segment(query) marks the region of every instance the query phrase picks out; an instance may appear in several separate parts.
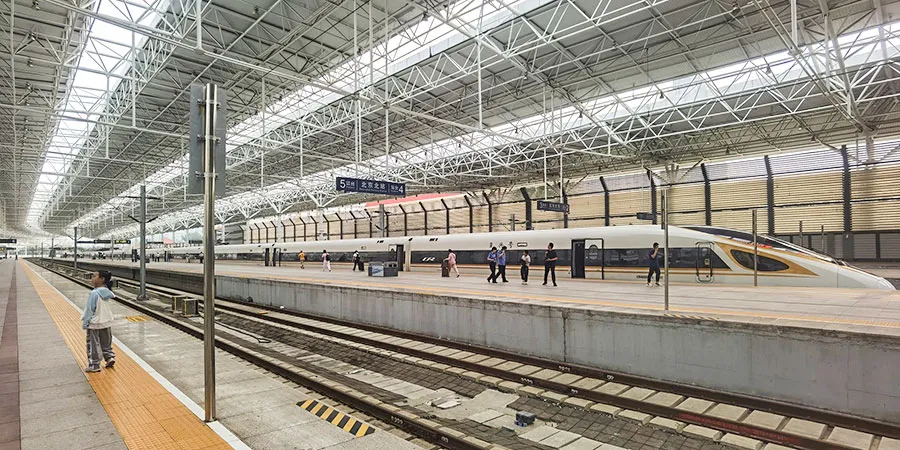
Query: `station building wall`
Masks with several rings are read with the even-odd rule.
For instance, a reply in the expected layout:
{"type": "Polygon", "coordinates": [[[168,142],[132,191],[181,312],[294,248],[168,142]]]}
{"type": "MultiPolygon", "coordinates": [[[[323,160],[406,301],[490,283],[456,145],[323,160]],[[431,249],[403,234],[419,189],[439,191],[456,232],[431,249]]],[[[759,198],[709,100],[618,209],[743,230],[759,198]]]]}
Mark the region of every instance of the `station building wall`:
{"type": "MultiPolygon", "coordinates": [[[[676,225],[708,225],[747,230],[752,229],[751,210],[758,210],[758,232],[778,236],[839,257],[860,260],[900,260],[900,154],[867,163],[845,164],[840,152],[829,150],[825,153],[779,156],[697,166],[673,173],[669,193],[670,222],[676,225]]],[[[507,188],[450,197],[386,205],[386,234],[415,236],[478,232],[576,227],[616,226],[649,223],[636,218],[637,212],[662,212],[662,192],[660,176],[648,173],[633,173],[604,177],[595,177],[565,184],[564,199],[571,207],[570,215],[536,210],[536,201],[544,199],[545,189],[541,186],[507,188]]],[[[380,236],[378,207],[365,210],[294,219],[294,223],[274,222],[244,226],[244,242],[308,241],[374,237],[380,236]]],[[[549,201],[561,201],[558,185],[546,189],[549,201]]]]}

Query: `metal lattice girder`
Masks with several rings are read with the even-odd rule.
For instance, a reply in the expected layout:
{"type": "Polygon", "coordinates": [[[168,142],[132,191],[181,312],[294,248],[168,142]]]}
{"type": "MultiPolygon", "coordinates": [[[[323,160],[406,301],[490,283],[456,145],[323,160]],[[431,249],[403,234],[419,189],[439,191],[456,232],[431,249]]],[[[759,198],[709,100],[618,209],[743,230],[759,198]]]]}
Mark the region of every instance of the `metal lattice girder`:
{"type": "MultiPolygon", "coordinates": [[[[249,175],[233,174],[240,191],[298,176],[307,191],[317,192],[311,174],[344,164],[350,173],[379,174],[379,169],[398,167],[388,175],[422,185],[421,189],[482,181],[484,175],[535,177],[546,159],[534,147],[548,148],[548,162],[562,153],[568,171],[578,171],[581,164],[612,166],[643,163],[646,158],[670,158],[696,151],[711,155],[757,149],[763,143],[783,148],[796,147],[801,139],[817,139],[831,146],[847,138],[846,117],[834,115],[837,108],[819,79],[781,77],[778,69],[782,62],[743,67],[732,74],[711,74],[695,52],[709,41],[739,40],[772,29],[767,24],[748,20],[758,9],[754,4],[735,9],[712,2],[701,5],[674,2],[628,3],[634,14],[647,14],[646,27],[632,39],[623,38],[616,28],[623,13],[619,10],[611,21],[574,19],[578,17],[598,17],[612,2],[600,2],[592,13],[574,1],[528,4],[529,10],[506,23],[479,31],[472,21],[460,20],[480,5],[473,3],[454,4],[450,11],[424,10],[441,25],[456,24],[457,40],[441,43],[435,56],[423,50],[414,67],[394,72],[387,82],[364,76],[360,99],[338,93],[337,101],[326,95],[311,103],[319,110],[288,118],[287,125],[266,134],[277,139],[249,138],[228,157],[234,172],[257,173],[241,166],[259,161],[262,177],[251,184],[249,175]],[[474,115],[446,115],[454,107],[432,92],[462,91],[451,100],[465,110],[482,90],[472,88],[475,75],[487,86],[484,110],[490,123],[481,135],[474,115]],[[660,71],[641,67],[640,47],[647,56],[670,58],[680,52],[693,68],[694,78],[660,76],[660,71]],[[380,131],[374,123],[383,114],[386,102],[389,114],[409,122],[392,129],[394,144],[389,157],[376,159],[383,148],[374,136],[380,131]],[[642,78],[638,88],[628,88],[607,72],[632,70],[642,78]],[[516,89],[530,89],[512,110],[490,104],[517,97],[516,89]],[[548,108],[533,100],[540,97],[532,80],[557,101],[548,108]],[[296,144],[283,144],[303,137],[306,171],[298,161],[296,144]],[[591,31],[601,34],[595,46],[577,42],[577,37],[591,31]],[[535,117],[554,125],[540,132],[525,122],[535,117]],[[439,141],[428,146],[427,126],[441,129],[439,141]],[[368,121],[364,135],[350,129],[361,115],[368,121]],[[345,148],[351,136],[357,143],[357,155],[351,158],[345,148]],[[767,80],[757,74],[763,65],[772,71],[767,80]],[[683,14],[669,7],[674,3],[692,12],[683,14]],[[722,32],[729,27],[749,30],[741,33],[722,32]],[[279,177],[267,172],[268,167],[278,167],[279,177]],[[503,130],[501,119],[514,126],[503,130]],[[696,24],[712,24],[711,32],[696,24]],[[293,126],[296,133],[279,135],[293,126]],[[434,106],[421,107],[434,97],[434,106]],[[677,86],[665,85],[673,80],[683,83],[677,86]],[[754,86],[750,77],[764,80],[754,86]],[[602,103],[611,96],[614,103],[602,103]]],[[[881,123],[893,113],[888,101],[897,90],[884,87],[895,82],[896,69],[883,51],[884,57],[867,59],[861,67],[843,71],[849,84],[829,74],[819,77],[835,86],[848,86],[861,115],[881,123]]],[[[167,210],[185,208],[195,200],[181,194],[178,163],[163,176],[153,176],[167,210]]],[[[866,25],[868,17],[841,13],[854,19],[836,24],[832,38],[866,25]]],[[[736,44],[751,62],[762,53],[754,51],[753,38],[736,44]]],[[[879,44],[893,54],[894,38],[879,30],[884,40],[879,44]]],[[[808,7],[801,15],[810,31],[816,27],[808,7]]],[[[257,206],[278,212],[288,203],[270,202],[257,206]]],[[[402,68],[400,56],[389,54],[393,70],[402,68]]],[[[781,4],[762,8],[784,18],[781,4]]],[[[852,55],[833,51],[847,63],[852,55]]],[[[311,197],[301,192],[296,201],[307,201],[311,197]]],[[[499,9],[513,9],[505,3],[493,3],[499,9]]],[[[399,33],[417,37],[411,27],[399,33]]],[[[104,227],[114,226],[117,221],[106,219],[104,227]]],[[[809,47],[811,58],[822,51],[809,47]]],[[[321,204],[330,198],[313,196],[321,204]]]]}
{"type": "MultiPolygon", "coordinates": [[[[168,63],[170,58],[177,47],[172,41],[183,40],[197,23],[188,14],[194,3],[187,0],[156,0],[146,8],[145,14],[156,13],[163,16],[170,2],[178,4],[172,9],[182,12],[160,21],[159,28],[170,40],[148,39],[146,45],[141,48],[134,47],[134,34],[132,34],[132,47],[127,54],[119,55],[118,64],[130,63],[128,73],[121,76],[120,81],[115,89],[110,89],[110,73],[106,74],[106,101],[102,115],[80,150],[89,158],[96,152],[104,152],[106,159],[109,159],[109,137],[115,123],[130,116],[131,126],[137,126],[135,115],[136,100],[150,81],[154,79],[168,63]]],[[[72,171],[77,176],[87,169],[90,159],[83,159],[72,171]]],[[[42,216],[41,225],[45,222],[49,213],[56,205],[47,209],[42,216]]],[[[58,189],[64,191],[68,185],[65,181],[58,189]]],[[[101,41],[101,38],[92,37],[92,41],[101,41]]],[[[61,196],[56,196],[56,203],[60,202],[61,196]]],[[[91,56],[90,51],[81,57],[91,56]]],[[[75,177],[69,177],[69,185],[75,177]]],[[[142,18],[137,18],[136,22],[140,23],[142,18]]]]}

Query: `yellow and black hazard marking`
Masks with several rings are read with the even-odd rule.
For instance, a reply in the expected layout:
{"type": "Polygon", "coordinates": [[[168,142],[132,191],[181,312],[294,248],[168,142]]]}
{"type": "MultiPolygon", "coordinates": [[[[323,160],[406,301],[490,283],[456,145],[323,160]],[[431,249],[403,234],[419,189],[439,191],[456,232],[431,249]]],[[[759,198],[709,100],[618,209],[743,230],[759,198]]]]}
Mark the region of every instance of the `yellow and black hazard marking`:
{"type": "Polygon", "coordinates": [[[144,322],[148,320],[146,317],[142,316],[126,316],[125,319],[131,322],[144,322]]]}
{"type": "Polygon", "coordinates": [[[671,317],[685,319],[700,320],[715,321],[719,320],[716,317],[706,316],[689,315],[675,314],[668,314],[668,313],[664,315],[667,317],[671,317]]]}
{"type": "Polygon", "coordinates": [[[375,429],[368,424],[359,421],[331,407],[312,399],[302,402],[298,402],[297,405],[324,420],[332,424],[357,437],[362,437],[374,433],[375,429]]]}

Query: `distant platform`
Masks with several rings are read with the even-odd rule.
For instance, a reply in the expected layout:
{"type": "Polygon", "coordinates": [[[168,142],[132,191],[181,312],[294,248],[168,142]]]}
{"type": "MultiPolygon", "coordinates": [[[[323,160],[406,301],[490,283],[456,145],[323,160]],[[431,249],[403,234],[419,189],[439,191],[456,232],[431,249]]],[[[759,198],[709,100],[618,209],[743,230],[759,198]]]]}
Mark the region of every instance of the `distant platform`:
{"type": "MultiPolygon", "coordinates": [[[[641,312],[663,310],[664,292],[662,287],[650,287],[640,282],[631,282],[572,279],[562,272],[557,273],[559,287],[543,286],[543,268],[533,267],[529,284],[525,287],[520,282],[518,270],[508,270],[508,283],[488,284],[486,280],[487,273],[464,272],[462,277],[441,278],[439,273],[403,272],[396,278],[374,278],[351,270],[349,265],[335,266],[332,272],[322,272],[320,264],[309,263],[301,270],[298,265],[267,267],[260,264],[216,261],[216,275],[259,279],[263,278],[319,284],[378,289],[401,289],[424,294],[497,299],[504,300],[586,305],[603,310],[641,312]]],[[[754,287],[674,283],[670,287],[670,313],[707,316],[723,316],[736,320],[743,318],[762,318],[804,323],[811,327],[830,327],[836,324],[861,326],[896,330],[900,335],[900,291],[795,287],[754,287]]],[[[200,274],[203,267],[198,263],[169,262],[152,262],[147,264],[147,269],[200,274]]],[[[83,260],[87,264],[139,267],[129,261],[83,260]]]]}

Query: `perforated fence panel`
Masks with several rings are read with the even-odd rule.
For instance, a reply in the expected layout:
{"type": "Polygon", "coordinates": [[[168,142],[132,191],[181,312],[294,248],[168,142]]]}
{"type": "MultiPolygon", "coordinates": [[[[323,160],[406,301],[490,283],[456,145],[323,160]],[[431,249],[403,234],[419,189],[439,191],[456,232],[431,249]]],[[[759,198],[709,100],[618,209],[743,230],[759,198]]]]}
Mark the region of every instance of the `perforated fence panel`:
{"type": "Polygon", "coordinates": [[[894,232],[892,233],[884,233],[880,234],[880,258],[883,259],[900,260],[900,232],[894,232]]]}
{"type": "Polygon", "coordinates": [[[877,255],[876,252],[876,235],[867,233],[854,234],[854,259],[875,259],[877,255]]]}

